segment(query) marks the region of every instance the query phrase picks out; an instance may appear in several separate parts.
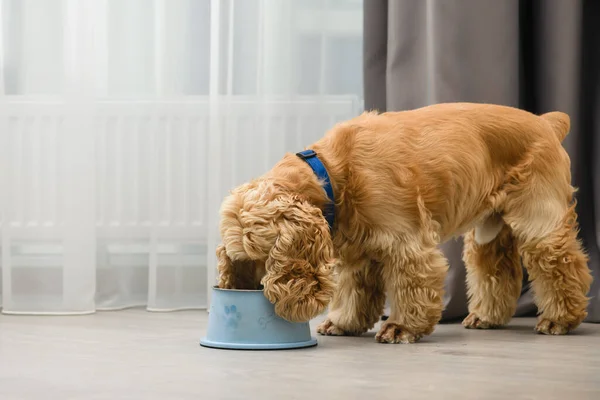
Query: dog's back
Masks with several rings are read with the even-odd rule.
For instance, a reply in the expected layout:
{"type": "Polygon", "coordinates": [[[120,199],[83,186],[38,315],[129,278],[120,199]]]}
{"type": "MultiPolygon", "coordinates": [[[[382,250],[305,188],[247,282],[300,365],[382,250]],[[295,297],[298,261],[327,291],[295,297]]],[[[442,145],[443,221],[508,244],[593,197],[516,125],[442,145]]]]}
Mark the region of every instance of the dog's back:
{"type": "Polygon", "coordinates": [[[330,131],[323,140],[314,146],[318,152],[327,153],[327,158],[334,161],[333,169],[348,170],[353,178],[346,190],[353,196],[353,204],[361,208],[362,215],[372,223],[384,225],[398,223],[389,215],[417,216],[417,196],[421,197],[426,207],[440,224],[442,236],[461,234],[477,216],[503,208],[505,185],[519,173],[523,173],[523,162],[530,169],[535,169],[540,179],[553,180],[561,193],[568,192],[570,187],[569,159],[560,142],[568,132],[569,120],[566,114],[556,112],[540,117],[525,111],[505,106],[465,103],[447,103],[401,112],[367,113],[339,125],[330,131]],[[534,166],[530,161],[531,157],[537,158],[534,166]]]}

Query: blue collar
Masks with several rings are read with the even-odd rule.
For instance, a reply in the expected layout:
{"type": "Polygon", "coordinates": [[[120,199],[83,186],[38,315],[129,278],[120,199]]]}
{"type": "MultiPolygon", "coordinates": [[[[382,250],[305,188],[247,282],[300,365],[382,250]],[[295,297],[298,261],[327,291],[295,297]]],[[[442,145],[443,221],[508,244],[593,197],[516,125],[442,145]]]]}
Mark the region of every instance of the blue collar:
{"type": "Polygon", "coordinates": [[[324,189],[330,201],[325,206],[323,212],[325,218],[329,226],[331,232],[333,232],[335,217],[335,202],[333,190],[330,178],[326,168],[322,162],[318,157],[316,152],[312,150],[306,150],[295,154],[300,158],[306,162],[313,170],[318,179],[324,182],[324,189]]]}

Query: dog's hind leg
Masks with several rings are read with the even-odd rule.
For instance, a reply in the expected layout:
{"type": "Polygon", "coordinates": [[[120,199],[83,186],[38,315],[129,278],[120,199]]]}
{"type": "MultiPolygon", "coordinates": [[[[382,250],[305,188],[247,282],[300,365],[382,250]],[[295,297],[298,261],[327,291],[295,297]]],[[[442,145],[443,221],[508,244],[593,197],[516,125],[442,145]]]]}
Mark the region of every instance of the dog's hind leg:
{"type": "Polygon", "coordinates": [[[531,280],[535,300],[541,315],[535,330],[539,333],[556,335],[565,334],[577,327],[587,315],[586,309],[588,304],[587,292],[589,291],[592,279],[587,263],[588,259],[577,237],[577,228],[575,204],[568,208],[559,224],[555,228],[540,236],[533,236],[529,233],[531,226],[525,221],[514,220],[513,225],[520,242],[520,251],[531,280]]]}
{"type": "Polygon", "coordinates": [[[522,268],[516,242],[510,228],[503,221],[499,215],[494,215],[482,225],[477,227],[465,236],[465,241],[463,257],[467,271],[467,284],[469,300],[469,314],[463,322],[464,327],[483,329],[500,327],[506,324],[512,317],[515,311],[522,284],[522,268]]]}
{"type": "Polygon", "coordinates": [[[317,332],[321,334],[338,336],[345,335],[361,335],[373,327],[383,312],[385,300],[385,290],[382,275],[381,265],[366,259],[355,266],[342,264],[337,268],[338,272],[337,287],[333,297],[327,319],[317,327],[317,332]]]}
{"type": "Polygon", "coordinates": [[[519,168],[512,172],[506,188],[507,194],[503,217],[517,239],[520,252],[531,279],[534,296],[540,315],[536,329],[538,333],[558,335],[566,333],[574,329],[583,321],[587,314],[586,310],[589,300],[587,296],[592,279],[587,263],[588,259],[577,236],[578,232],[577,218],[573,196],[574,190],[570,183],[569,161],[565,151],[558,147],[548,147],[540,151],[534,152],[519,168]]]}

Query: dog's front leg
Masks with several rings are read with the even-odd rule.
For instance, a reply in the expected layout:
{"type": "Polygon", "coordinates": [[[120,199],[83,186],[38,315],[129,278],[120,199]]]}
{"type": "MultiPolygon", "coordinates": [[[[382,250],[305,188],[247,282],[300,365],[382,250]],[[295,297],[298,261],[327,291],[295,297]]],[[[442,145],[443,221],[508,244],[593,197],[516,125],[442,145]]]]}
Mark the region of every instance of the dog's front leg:
{"type": "Polygon", "coordinates": [[[360,262],[352,263],[341,262],[336,268],[338,272],[337,287],[333,297],[327,319],[317,327],[317,332],[323,335],[335,336],[352,335],[360,335],[372,328],[379,319],[383,311],[385,300],[385,288],[382,275],[382,266],[366,258],[360,262]]]}
{"type": "Polygon", "coordinates": [[[446,258],[433,242],[426,245],[421,242],[413,242],[399,244],[396,250],[384,260],[384,277],[391,307],[391,312],[389,317],[376,335],[376,340],[381,343],[414,343],[424,336],[433,332],[435,326],[440,320],[443,308],[443,288],[448,264],[446,258]]]}

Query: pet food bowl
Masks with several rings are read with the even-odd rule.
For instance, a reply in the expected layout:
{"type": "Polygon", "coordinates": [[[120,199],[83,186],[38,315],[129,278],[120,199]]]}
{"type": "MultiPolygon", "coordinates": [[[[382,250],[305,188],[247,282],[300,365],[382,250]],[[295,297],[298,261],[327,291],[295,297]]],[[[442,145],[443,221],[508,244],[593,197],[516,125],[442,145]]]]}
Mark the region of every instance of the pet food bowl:
{"type": "Polygon", "coordinates": [[[249,350],[292,349],[316,346],[318,341],[311,336],[309,323],[292,323],[283,319],[275,314],[274,305],[269,302],[262,290],[237,290],[221,289],[213,287],[207,332],[206,337],[200,341],[200,346],[223,349],[242,349],[249,350]]]}

